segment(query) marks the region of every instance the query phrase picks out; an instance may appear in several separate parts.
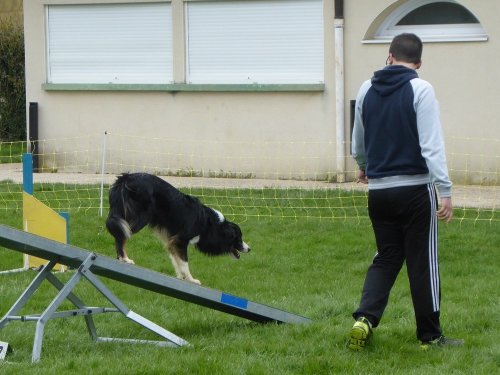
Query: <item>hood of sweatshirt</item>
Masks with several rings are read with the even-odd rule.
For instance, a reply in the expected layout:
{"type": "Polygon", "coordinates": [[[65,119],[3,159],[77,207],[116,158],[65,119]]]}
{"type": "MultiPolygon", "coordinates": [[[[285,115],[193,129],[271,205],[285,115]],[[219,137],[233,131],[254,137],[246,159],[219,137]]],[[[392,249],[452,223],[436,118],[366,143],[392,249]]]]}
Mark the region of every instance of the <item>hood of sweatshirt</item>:
{"type": "Polygon", "coordinates": [[[391,94],[413,78],[418,78],[418,75],[414,69],[411,69],[401,65],[389,65],[382,69],[375,72],[371,80],[372,85],[373,89],[377,92],[382,96],[387,96],[391,94]]]}

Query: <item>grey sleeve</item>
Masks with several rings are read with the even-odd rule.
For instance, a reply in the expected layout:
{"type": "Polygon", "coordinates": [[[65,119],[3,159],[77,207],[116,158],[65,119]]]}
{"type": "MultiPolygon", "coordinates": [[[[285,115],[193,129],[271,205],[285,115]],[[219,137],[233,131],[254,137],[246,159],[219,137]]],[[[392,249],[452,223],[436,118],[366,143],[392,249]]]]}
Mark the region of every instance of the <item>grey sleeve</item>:
{"type": "Polygon", "coordinates": [[[435,96],[433,87],[426,81],[419,79],[415,79],[411,81],[414,92],[414,106],[417,116],[417,124],[419,139],[422,155],[426,161],[431,180],[436,186],[439,193],[440,197],[451,197],[451,193],[452,183],[449,177],[445,151],[444,140],[441,126],[439,105],[435,96]]]}
{"type": "Polygon", "coordinates": [[[366,160],[364,138],[364,127],[362,118],[362,107],[363,101],[367,91],[371,86],[371,82],[372,81],[368,80],[363,83],[358,92],[356,99],[355,114],[351,148],[352,154],[358,165],[361,170],[365,170],[366,166],[366,160]]]}

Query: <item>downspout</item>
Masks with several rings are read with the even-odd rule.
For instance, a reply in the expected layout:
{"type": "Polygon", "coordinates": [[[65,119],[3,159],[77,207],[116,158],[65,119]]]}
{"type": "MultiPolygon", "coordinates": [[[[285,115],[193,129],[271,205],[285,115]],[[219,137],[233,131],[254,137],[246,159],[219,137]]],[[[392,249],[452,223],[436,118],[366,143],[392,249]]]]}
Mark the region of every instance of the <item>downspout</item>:
{"type": "Polygon", "coordinates": [[[334,18],[335,40],[335,91],[336,103],[335,107],[336,119],[336,180],[340,183],[345,182],[345,124],[345,115],[344,108],[345,104],[344,85],[344,0],[335,0],[335,14],[334,18]]]}

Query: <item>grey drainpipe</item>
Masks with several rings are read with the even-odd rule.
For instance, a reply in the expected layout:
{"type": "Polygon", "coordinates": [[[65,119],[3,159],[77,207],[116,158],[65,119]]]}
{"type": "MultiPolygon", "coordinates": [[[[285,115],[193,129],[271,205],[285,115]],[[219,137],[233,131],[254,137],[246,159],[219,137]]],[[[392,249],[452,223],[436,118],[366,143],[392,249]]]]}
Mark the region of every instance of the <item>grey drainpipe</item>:
{"type": "Polygon", "coordinates": [[[344,86],[344,4],[344,0],[335,0],[335,17],[334,21],[335,37],[335,83],[336,89],[335,91],[336,101],[336,178],[337,182],[345,182],[345,143],[345,116],[344,107],[345,103],[344,86]]]}

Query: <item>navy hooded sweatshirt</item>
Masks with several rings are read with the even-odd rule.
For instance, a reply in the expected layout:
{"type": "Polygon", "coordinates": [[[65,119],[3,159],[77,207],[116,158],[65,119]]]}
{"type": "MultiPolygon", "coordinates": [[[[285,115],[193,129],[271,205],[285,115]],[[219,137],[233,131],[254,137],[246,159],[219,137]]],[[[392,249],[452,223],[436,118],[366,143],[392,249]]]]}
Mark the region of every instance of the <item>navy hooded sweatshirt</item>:
{"type": "Polygon", "coordinates": [[[369,182],[369,189],[376,189],[425,184],[430,182],[435,183],[442,197],[451,196],[451,182],[448,176],[438,105],[432,86],[427,82],[419,78],[415,70],[401,65],[391,65],[374,73],[372,79],[363,83],[357,95],[352,145],[353,155],[360,168],[364,170],[369,182]]]}

